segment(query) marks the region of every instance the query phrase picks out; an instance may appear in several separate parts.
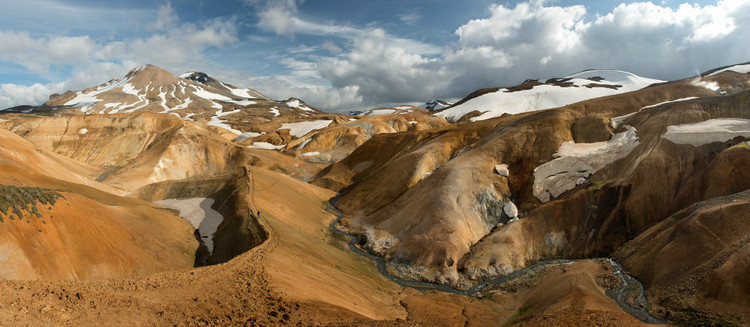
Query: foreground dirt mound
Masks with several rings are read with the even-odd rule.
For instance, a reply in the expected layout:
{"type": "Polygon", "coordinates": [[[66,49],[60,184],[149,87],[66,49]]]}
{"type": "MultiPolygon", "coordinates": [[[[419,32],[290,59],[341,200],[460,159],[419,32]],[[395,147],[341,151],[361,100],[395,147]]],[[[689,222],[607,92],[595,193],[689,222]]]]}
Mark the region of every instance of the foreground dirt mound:
{"type": "MultiPolygon", "coordinates": [[[[67,162],[68,167],[76,167],[76,163],[41,150],[12,133],[0,129],[0,145],[3,155],[0,165],[0,229],[0,262],[0,279],[100,279],[151,274],[158,271],[187,268],[192,266],[195,249],[199,246],[192,234],[192,228],[170,212],[162,210],[146,202],[120,197],[102,191],[106,186],[92,181],[88,183],[100,189],[74,183],[86,178],[69,170],[61,170],[60,162],[67,162]]],[[[78,165],[76,171],[85,174],[87,165],[78,165]]]]}
{"type": "MultiPolygon", "coordinates": [[[[14,325],[110,325],[121,326],[144,325],[162,326],[225,325],[270,326],[296,325],[367,326],[436,326],[514,324],[565,318],[570,324],[581,324],[590,321],[605,321],[610,324],[629,326],[642,325],[621,310],[603,292],[607,278],[615,278],[606,266],[592,262],[556,266],[527,275],[505,289],[491,292],[479,298],[401,288],[380,274],[371,261],[354,253],[327,226],[335,217],[324,210],[331,192],[264,169],[252,168],[245,182],[252,184],[251,201],[262,214],[258,221],[270,234],[265,242],[223,264],[179,271],[162,272],[145,277],[110,280],[105,282],[91,281],[50,282],[38,281],[6,281],[0,283],[0,319],[14,325]]],[[[139,194],[190,196],[190,187],[160,183],[139,194]]],[[[206,188],[219,187],[220,182],[205,180],[206,188]]]]}
{"type": "Polygon", "coordinates": [[[212,246],[210,253],[197,253],[196,258],[196,264],[201,265],[215,264],[225,262],[251,249],[265,241],[268,237],[267,233],[258,221],[257,209],[252,198],[253,186],[252,181],[246,172],[244,167],[236,173],[218,175],[206,178],[198,178],[160,182],[144,186],[129,195],[152,202],[168,199],[212,199],[214,204],[210,207],[222,216],[222,221],[208,237],[212,246]]]}

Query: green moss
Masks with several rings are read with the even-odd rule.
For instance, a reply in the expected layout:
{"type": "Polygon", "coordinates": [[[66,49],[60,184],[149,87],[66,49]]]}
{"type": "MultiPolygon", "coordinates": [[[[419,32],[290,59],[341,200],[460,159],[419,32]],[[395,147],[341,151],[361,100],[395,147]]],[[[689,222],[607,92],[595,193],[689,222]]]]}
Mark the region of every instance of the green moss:
{"type": "Polygon", "coordinates": [[[64,198],[61,194],[49,189],[30,187],[21,187],[10,185],[0,185],[0,212],[4,215],[0,217],[0,223],[4,222],[3,216],[8,216],[12,220],[16,219],[23,220],[25,217],[28,223],[32,217],[43,218],[37,207],[39,203],[51,207],[60,198],[64,198]]]}
{"type": "Polygon", "coordinates": [[[750,142],[743,142],[729,148],[728,150],[731,150],[736,148],[739,149],[743,149],[750,150],[750,142]]]}
{"type": "Polygon", "coordinates": [[[530,319],[529,311],[530,311],[534,304],[528,302],[519,307],[518,311],[502,326],[510,326],[518,324],[526,321],[530,319]]]}

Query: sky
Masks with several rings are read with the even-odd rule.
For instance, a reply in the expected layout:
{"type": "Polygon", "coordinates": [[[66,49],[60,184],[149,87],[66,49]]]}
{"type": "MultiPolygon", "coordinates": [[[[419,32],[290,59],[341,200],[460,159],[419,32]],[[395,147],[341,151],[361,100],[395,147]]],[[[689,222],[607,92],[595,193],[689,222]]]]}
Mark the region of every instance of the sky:
{"type": "Polygon", "coordinates": [[[528,1],[448,0],[228,0],[116,1],[68,0],[0,0],[0,109],[23,104],[40,105],[52,94],[91,87],[125,75],[130,69],[150,63],[176,74],[198,70],[239,87],[252,87],[275,99],[297,97],[325,111],[344,111],[402,104],[418,104],[434,99],[457,100],[480,88],[514,86],[529,78],[542,79],[566,76],[585,69],[621,69],[646,77],[670,80],[685,78],[713,68],[750,61],[750,0],[694,1],[616,1],[532,0],[528,1]]]}

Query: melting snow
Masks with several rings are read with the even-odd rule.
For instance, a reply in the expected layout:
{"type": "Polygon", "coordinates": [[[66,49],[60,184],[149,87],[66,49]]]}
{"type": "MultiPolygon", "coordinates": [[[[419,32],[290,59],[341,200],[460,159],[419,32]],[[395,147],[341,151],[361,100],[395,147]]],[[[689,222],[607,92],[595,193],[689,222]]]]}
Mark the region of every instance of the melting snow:
{"type": "Polygon", "coordinates": [[[315,134],[313,134],[304,141],[298,146],[297,145],[296,150],[301,150],[305,146],[312,141],[312,139],[315,134]]]}
{"type": "Polygon", "coordinates": [[[280,113],[277,107],[272,107],[274,108],[270,108],[269,111],[275,116],[279,116],[280,114],[280,113]]]}
{"type": "Polygon", "coordinates": [[[270,143],[266,142],[254,142],[249,146],[247,147],[252,148],[260,149],[273,150],[278,150],[282,148],[286,145],[274,145],[270,143]]]}
{"type": "Polygon", "coordinates": [[[229,112],[217,112],[212,116],[210,121],[207,122],[207,126],[208,125],[219,127],[229,130],[238,135],[240,135],[243,133],[239,130],[235,129],[226,122],[228,121],[218,118],[231,114],[242,112],[239,108],[234,110],[229,112]]]}
{"type": "Polygon", "coordinates": [[[320,154],[320,152],[316,151],[312,152],[307,152],[302,154],[302,156],[319,156],[320,154]]]}
{"type": "Polygon", "coordinates": [[[238,142],[242,142],[251,138],[256,137],[262,135],[261,133],[253,132],[244,132],[234,139],[233,140],[233,141],[238,142]]]}
{"type": "Polygon", "coordinates": [[[81,128],[80,130],[79,128],[78,134],[81,135],[86,135],[89,131],[89,130],[85,128],[81,128]]]}
{"type": "Polygon", "coordinates": [[[367,112],[363,115],[384,115],[393,114],[397,111],[394,109],[375,109],[367,112]]]}
{"type": "Polygon", "coordinates": [[[630,126],[625,126],[626,131],[613,135],[608,142],[580,143],[566,142],[562,144],[555,155],[558,158],[538,166],[534,171],[534,178],[533,193],[541,202],[548,202],[552,197],[556,197],[580,184],[584,183],[589,176],[608,164],[626,156],[640,144],[637,138],[636,129],[630,126]]]}
{"type": "Polygon", "coordinates": [[[294,107],[305,111],[315,111],[310,108],[304,105],[301,105],[300,101],[298,100],[292,100],[285,103],[290,107],[294,107]]]}
{"type": "Polygon", "coordinates": [[[638,110],[641,111],[645,109],[653,108],[664,104],[680,102],[685,101],[694,100],[692,99],[696,99],[699,97],[684,97],[686,98],[682,98],[668,101],[661,102],[659,103],[646,106],[643,107],[638,110]]]}
{"type": "Polygon", "coordinates": [[[193,198],[189,199],[167,199],[154,202],[159,205],[180,211],[179,216],[186,220],[196,229],[198,229],[202,240],[211,253],[214,247],[213,235],[223,220],[223,216],[218,212],[211,208],[214,203],[214,199],[208,198],[193,198]]]}
{"type": "Polygon", "coordinates": [[[469,100],[464,103],[441,112],[434,115],[455,120],[473,111],[478,111],[482,114],[470,120],[475,121],[498,117],[505,113],[513,114],[559,107],[589,99],[637,90],[658,82],[664,81],[641,77],[627,72],[612,70],[592,70],[568,76],[569,82],[576,86],[564,87],[553,85],[540,85],[528,90],[510,92],[506,89],[501,89],[495,92],[485,94],[469,100]],[[605,87],[585,87],[590,84],[599,84],[615,86],[616,89],[605,87]],[[596,81],[587,79],[598,76],[606,80],[596,81]]]}
{"type": "Polygon", "coordinates": [[[689,144],[695,146],[716,142],[723,142],[734,138],[738,136],[750,138],[750,120],[737,118],[721,118],[717,119],[711,119],[696,123],[667,126],[667,131],[662,137],[676,144],[689,144]]]}
{"type": "Polygon", "coordinates": [[[750,73],[750,64],[744,64],[740,65],[737,65],[722,69],[711,74],[707,76],[713,76],[721,73],[727,71],[733,71],[741,74],[745,74],[750,73]]]}
{"type": "Polygon", "coordinates": [[[290,134],[299,138],[314,130],[325,128],[333,122],[332,120],[318,120],[314,121],[308,121],[289,123],[285,123],[278,129],[290,129],[290,134]]]}

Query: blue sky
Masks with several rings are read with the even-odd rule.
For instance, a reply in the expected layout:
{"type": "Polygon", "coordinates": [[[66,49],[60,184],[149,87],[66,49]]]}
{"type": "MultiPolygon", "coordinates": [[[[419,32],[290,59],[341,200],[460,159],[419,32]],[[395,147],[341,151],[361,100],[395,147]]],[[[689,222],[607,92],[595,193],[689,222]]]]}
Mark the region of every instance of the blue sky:
{"type": "Polygon", "coordinates": [[[616,68],[653,78],[676,79],[719,66],[750,61],[750,0],[696,1],[607,1],[540,0],[520,1],[390,0],[376,1],[350,0],[256,0],[106,1],[0,0],[0,108],[23,104],[42,104],[51,94],[93,86],[121,76],[134,67],[151,63],[177,74],[195,69],[242,87],[251,87],[279,100],[296,96],[324,110],[341,111],[396,104],[421,103],[434,98],[458,99],[479,88],[514,85],[526,79],[557,77],[592,68],[616,68]]]}

